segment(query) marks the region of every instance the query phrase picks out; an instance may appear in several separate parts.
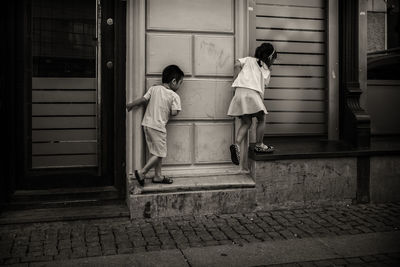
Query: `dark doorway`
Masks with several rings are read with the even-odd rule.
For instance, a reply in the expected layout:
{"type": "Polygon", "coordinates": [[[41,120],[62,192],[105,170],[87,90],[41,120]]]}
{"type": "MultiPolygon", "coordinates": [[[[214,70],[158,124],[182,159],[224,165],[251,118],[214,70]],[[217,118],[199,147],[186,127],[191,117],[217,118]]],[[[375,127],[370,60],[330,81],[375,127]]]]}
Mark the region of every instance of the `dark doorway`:
{"type": "Polygon", "coordinates": [[[16,2],[11,8],[14,12],[14,39],[9,41],[15,45],[15,71],[9,79],[14,79],[15,89],[6,96],[14,105],[10,109],[10,135],[14,134],[15,159],[11,163],[15,170],[9,173],[12,190],[26,190],[60,188],[98,187],[111,186],[118,188],[119,192],[124,193],[125,123],[124,105],[125,101],[124,74],[125,10],[120,1],[108,0],[76,0],[64,1],[42,0],[22,0],[16,2]]]}

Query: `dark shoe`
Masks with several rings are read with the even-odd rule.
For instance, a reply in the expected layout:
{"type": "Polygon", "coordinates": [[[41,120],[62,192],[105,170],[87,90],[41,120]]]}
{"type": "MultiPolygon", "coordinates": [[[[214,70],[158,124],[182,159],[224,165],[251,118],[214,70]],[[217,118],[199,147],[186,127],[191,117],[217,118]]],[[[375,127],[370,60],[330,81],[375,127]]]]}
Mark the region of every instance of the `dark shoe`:
{"type": "Polygon", "coordinates": [[[166,176],[162,176],[162,180],[154,180],[154,177],[152,181],[154,183],[168,184],[172,184],[173,183],[173,179],[170,179],[172,178],[166,176]]]}
{"type": "Polygon", "coordinates": [[[239,165],[240,163],[240,150],[238,145],[236,144],[232,144],[230,147],[231,159],[232,163],[236,165],[239,165]]]}
{"type": "Polygon", "coordinates": [[[262,144],[260,145],[256,145],[254,149],[255,152],[260,153],[272,153],[274,151],[274,147],[273,146],[265,145],[266,144],[262,144]]]}
{"type": "Polygon", "coordinates": [[[138,182],[141,186],[144,186],[145,180],[145,178],[141,176],[140,175],[137,169],[136,171],[135,169],[134,173],[136,178],[138,182]]]}

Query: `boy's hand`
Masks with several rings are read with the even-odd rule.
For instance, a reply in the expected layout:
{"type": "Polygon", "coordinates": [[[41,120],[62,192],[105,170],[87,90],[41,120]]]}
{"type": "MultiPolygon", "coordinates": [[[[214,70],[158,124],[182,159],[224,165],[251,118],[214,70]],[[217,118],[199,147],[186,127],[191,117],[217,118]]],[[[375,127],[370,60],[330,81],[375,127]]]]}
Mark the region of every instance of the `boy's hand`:
{"type": "Polygon", "coordinates": [[[132,110],[134,107],[135,106],[131,104],[133,103],[130,103],[126,105],[126,108],[128,112],[132,110]]]}
{"type": "Polygon", "coordinates": [[[138,107],[142,105],[147,105],[148,100],[146,98],[142,97],[140,98],[138,98],[134,100],[126,105],[126,108],[128,112],[132,110],[133,108],[138,107]]]}

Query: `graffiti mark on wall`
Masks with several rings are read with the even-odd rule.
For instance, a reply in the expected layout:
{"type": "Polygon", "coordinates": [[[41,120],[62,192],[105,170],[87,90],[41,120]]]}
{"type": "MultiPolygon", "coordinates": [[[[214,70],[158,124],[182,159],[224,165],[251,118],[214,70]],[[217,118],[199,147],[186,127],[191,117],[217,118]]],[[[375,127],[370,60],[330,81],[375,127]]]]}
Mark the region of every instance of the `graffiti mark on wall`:
{"type": "Polygon", "coordinates": [[[223,67],[229,62],[230,56],[229,54],[225,53],[223,49],[219,47],[217,47],[215,43],[203,40],[201,43],[200,49],[206,53],[207,57],[212,58],[214,58],[218,69],[223,67]]]}

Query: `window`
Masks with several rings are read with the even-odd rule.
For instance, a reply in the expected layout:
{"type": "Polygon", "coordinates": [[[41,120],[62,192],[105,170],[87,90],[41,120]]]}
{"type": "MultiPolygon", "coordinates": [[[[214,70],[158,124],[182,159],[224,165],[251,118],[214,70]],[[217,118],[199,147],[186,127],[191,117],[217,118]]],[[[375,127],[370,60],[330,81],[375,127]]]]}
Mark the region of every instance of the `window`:
{"type": "Polygon", "coordinates": [[[373,80],[400,80],[400,19],[399,12],[400,0],[369,0],[370,8],[368,15],[368,79],[373,80]],[[385,23],[384,17],[386,17],[386,31],[385,36],[380,36],[380,34],[385,27],[384,23],[385,23]]]}

